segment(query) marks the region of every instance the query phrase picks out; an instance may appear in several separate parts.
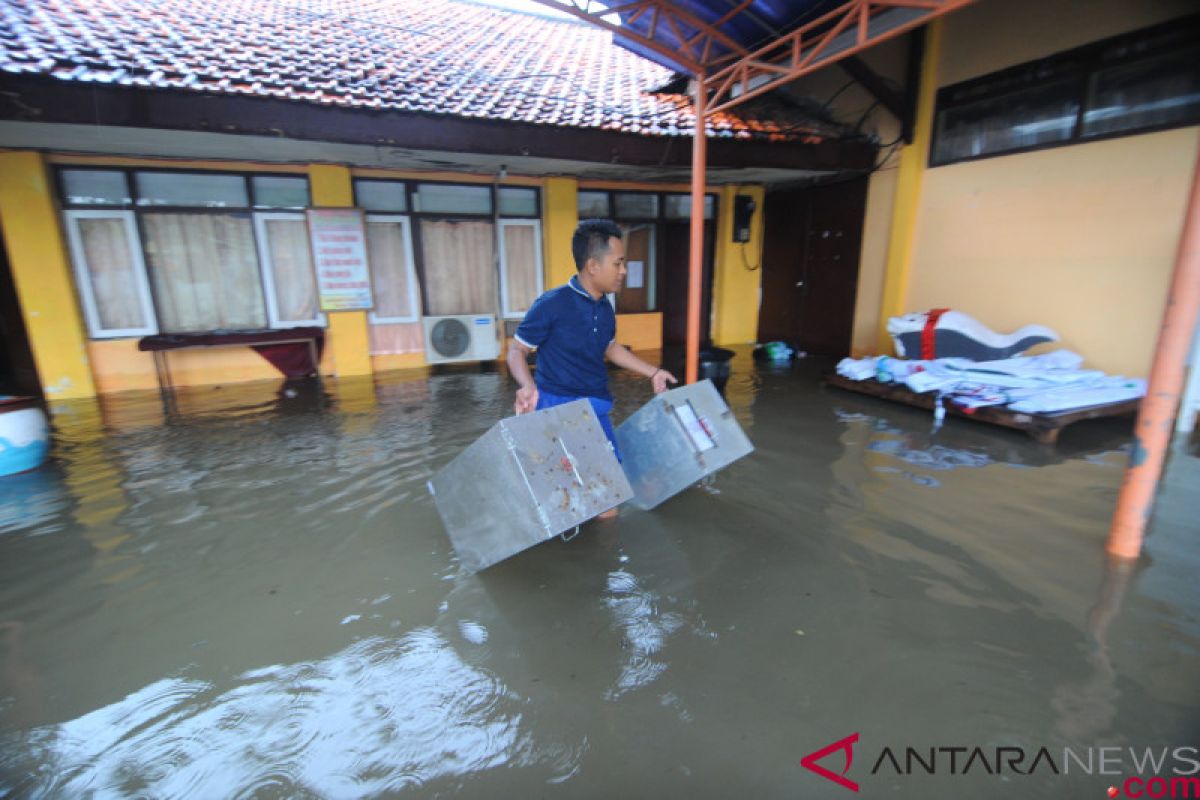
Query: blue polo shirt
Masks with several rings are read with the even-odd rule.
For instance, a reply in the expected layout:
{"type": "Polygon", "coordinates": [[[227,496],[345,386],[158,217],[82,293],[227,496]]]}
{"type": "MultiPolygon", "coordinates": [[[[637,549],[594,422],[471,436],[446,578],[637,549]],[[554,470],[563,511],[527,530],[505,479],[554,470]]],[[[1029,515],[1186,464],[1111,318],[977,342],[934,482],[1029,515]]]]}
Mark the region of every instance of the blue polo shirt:
{"type": "Polygon", "coordinates": [[[611,400],[604,354],[615,338],[615,313],[609,301],[603,296],[595,301],[574,275],[567,284],[547,291],[534,302],[515,333],[515,338],[527,347],[537,349],[535,382],[540,390],[551,394],[576,397],[590,397],[611,400]]]}

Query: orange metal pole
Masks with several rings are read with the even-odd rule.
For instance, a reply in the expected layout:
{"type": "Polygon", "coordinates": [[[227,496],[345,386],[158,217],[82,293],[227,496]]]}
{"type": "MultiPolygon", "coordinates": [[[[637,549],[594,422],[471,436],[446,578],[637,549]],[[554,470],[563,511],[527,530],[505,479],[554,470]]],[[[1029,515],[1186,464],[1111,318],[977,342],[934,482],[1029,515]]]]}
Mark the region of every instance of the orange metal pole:
{"type": "Polygon", "coordinates": [[[1180,240],[1172,283],[1169,292],[1148,387],[1136,422],[1134,448],[1120,492],[1107,546],[1108,551],[1116,557],[1131,559],[1139,557],[1146,527],[1152,511],[1155,493],[1171,438],[1184,380],[1185,366],[1200,306],[1200,153],[1198,153],[1189,203],[1180,240]]]}
{"type": "Polygon", "coordinates": [[[695,123],[693,141],[688,296],[686,355],[686,384],[696,383],[698,372],[704,229],[704,193],[706,182],[706,130],[705,107],[705,75],[701,73],[696,76],[695,123]]]}

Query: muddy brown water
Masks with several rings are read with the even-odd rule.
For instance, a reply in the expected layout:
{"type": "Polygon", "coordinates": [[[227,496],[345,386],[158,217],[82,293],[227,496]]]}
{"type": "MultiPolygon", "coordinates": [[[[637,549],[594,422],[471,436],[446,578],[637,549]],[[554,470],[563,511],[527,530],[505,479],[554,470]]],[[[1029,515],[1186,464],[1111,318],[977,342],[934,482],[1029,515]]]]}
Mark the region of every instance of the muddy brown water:
{"type": "MultiPolygon", "coordinates": [[[[1133,756],[1167,753],[1159,772],[1145,768],[1138,779],[1187,773],[1200,739],[1200,460],[1176,442],[1142,562],[1131,570],[1108,565],[1102,548],[1129,449],[1130,422],[1084,422],[1048,448],[1013,433],[954,419],[932,434],[930,414],[817,386],[821,363],[757,368],[743,351],[736,359],[727,399],[758,451],[650,513],[625,509],[617,521],[590,524],[571,542],[551,541],[475,576],[460,570],[425,487],[427,478],[510,409],[514,387],[504,374],[468,370],[286,387],[256,384],[184,391],[168,415],[154,393],[59,406],[51,462],[35,473],[0,479],[0,794],[15,797],[851,797],[852,792],[800,764],[808,754],[857,734],[846,775],[863,797],[1096,798],[1139,772],[1133,756]],[[1026,770],[1042,747],[1053,761],[1024,774],[995,756],[998,747],[1020,748],[1026,770]],[[906,747],[935,764],[906,775],[906,747]],[[1093,764],[1064,763],[1064,747],[1093,764]]],[[[618,419],[650,397],[645,382],[614,374],[618,419]]],[[[816,762],[841,777],[847,750],[838,750],[816,762]]]]}

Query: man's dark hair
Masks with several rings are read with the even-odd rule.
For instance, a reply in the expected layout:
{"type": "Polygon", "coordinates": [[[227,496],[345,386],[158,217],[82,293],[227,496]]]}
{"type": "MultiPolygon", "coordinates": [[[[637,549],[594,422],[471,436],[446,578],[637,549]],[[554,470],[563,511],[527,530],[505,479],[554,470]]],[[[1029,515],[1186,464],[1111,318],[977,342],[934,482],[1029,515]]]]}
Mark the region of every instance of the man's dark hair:
{"type": "Polygon", "coordinates": [[[589,258],[602,259],[607,251],[610,238],[623,239],[623,233],[620,227],[611,220],[603,219],[588,219],[580,222],[575,231],[572,238],[572,252],[576,264],[577,272],[581,271],[589,258]]]}

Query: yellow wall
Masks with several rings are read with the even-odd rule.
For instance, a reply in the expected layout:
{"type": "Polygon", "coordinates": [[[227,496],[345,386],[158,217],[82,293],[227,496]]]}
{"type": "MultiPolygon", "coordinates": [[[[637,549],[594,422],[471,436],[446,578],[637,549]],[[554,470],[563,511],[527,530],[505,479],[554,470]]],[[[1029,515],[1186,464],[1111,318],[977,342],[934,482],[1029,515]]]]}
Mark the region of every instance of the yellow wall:
{"type": "MultiPolygon", "coordinates": [[[[730,243],[732,203],[737,187],[722,188],[714,286],[714,338],[725,343],[753,341],[757,322],[759,273],[745,270],[743,257],[755,266],[761,258],[762,187],[742,188],[759,202],[752,243],[745,247],[730,243]]],[[[492,177],[353,169],[331,164],[274,165],[198,160],[185,162],[150,159],[53,154],[45,160],[60,165],[165,166],[223,170],[257,170],[308,174],[314,206],[345,207],[353,204],[352,176],[491,182],[492,177]]],[[[54,312],[57,319],[75,319],[82,379],[91,383],[83,394],[157,389],[158,385],[152,354],[137,350],[137,338],[88,341],[75,302],[73,280],[64,272],[65,284],[50,293],[68,301],[69,309],[54,312]]],[[[368,375],[376,371],[426,367],[423,353],[370,356],[367,314],[360,312],[331,313],[320,373],[327,375],[368,375]]],[[[514,177],[505,184],[543,186],[544,279],[548,289],[566,282],[575,272],[569,241],[578,222],[577,203],[578,181],[563,177],[543,179],[514,177]]],[[[277,371],[249,347],[220,347],[170,351],[166,356],[173,383],[178,387],[227,384],[244,381],[280,379],[277,371]]],[[[618,315],[618,339],[633,349],[660,349],[662,313],[618,315]]],[[[62,240],[61,218],[54,206],[44,174],[40,177],[47,205],[40,222],[47,235],[39,235],[39,248],[52,242],[63,269],[70,271],[65,251],[57,243],[62,240]]],[[[6,154],[10,160],[17,156],[24,169],[45,172],[45,166],[36,154],[6,154]]],[[[603,186],[618,189],[684,190],[688,187],[620,183],[603,186]]],[[[8,180],[9,205],[27,210],[35,205],[15,196],[8,180]]],[[[11,237],[19,249],[30,244],[21,232],[36,229],[24,226],[11,237]]],[[[4,212],[6,224],[18,219],[17,214],[4,212]]],[[[69,326],[56,326],[56,337],[70,330],[69,326]]],[[[44,351],[53,337],[39,336],[44,351]]],[[[66,351],[54,344],[59,357],[66,351]]],[[[6,167],[5,175],[18,174],[6,167]]]]}
{"type": "Polygon", "coordinates": [[[631,314],[617,314],[616,339],[618,343],[624,345],[632,350],[656,350],[662,347],[662,314],[657,312],[631,314]]]}
{"type": "Polygon", "coordinates": [[[885,270],[883,274],[877,341],[881,352],[886,352],[891,343],[886,332],[886,319],[906,313],[908,308],[908,287],[913,266],[913,251],[917,222],[920,217],[923,185],[932,132],[937,82],[937,67],[941,45],[943,20],[937,18],[926,27],[924,50],[921,65],[915,123],[911,142],[902,146],[899,157],[888,238],[885,270]]]}
{"type": "Polygon", "coordinates": [[[1052,54],[1193,13],[1197,10],[1194,0],[1012,0],[981,0],[976,3],[944,17],[945,38],[939,71],[940,85],[949,85],[1052,54]]]}
{"type": "Polygon", "coordinates": [[[545,285],[547,289],[564,284],[577,272],[571,252],[571,237],[579,222],[577,206],[578,183],[572,178],[547,178],[543,192],[543,220],[545,285]]]}
{"type": "MultiPolygon", "coordinates": [[[[1088,366],[1132,376],[1147,376],[1183,220],[1189,179],[1200,143],[1200,129],[1194,127],[978,160],[926,170],[914,246],[914,266],[908,286],[907,311],[949,306],[970,314],[998,331],[1010,331],[1027,323],[1040,323],[1059,331],[1064,346],[1082,354],[1088,366]]],[[[1188,2],[1101,0],[1071,0],[1047,5],[1037,0],[988,0],[946,18],[939,81],[942,86],[1172,18],[1194,10],[1188,2]]]]}
{"type": "MultiPolygon", "coordinates": [[[[367,311],[327,312],[326,350],[330,353],[334,372],[340,377],[372,375],[367,311]]],[[[317,207],[354,207],[353,188],[350,170],[344,166],[325,164],[312,164],[309,169],[309,176],[312,204],[317,207]]]]}
{"type": "Polygon", "coordinates": [[[64,248],[62,233],[45,163],[41,154],[32,152],[0,152],[0,218],[9,264],[22,312],[23,320],[44,393],[50,399],[70,399],[94,396],[95,389],[87,358],[85,325],[76,301],[70,265],[64,248]]]}
{"type": "Polygon", "coordinates": [[[1059,332],[1063,345],[1083,355],[1088,366],[1132,376],[1147,376],[1181,230],[1190,177],[1200,140],[1200,130],[1194,127],[940,167],[927,172],[923,214],[917,235],[916,262],[909,295],[911,309],[950,307],[967,312],[998,331],[1009,331],[1028,323],[1043,323],[1059,332]]]}
{"type": "Polygon", "coordinates": [[[762,186],[726,186],[721,188],[714,269],[711,337],[716,345],[744,344],[756,341],[760,301],[763,227],[764,191],[762,186]],[[751,240],[746,244],[734,243],[732,239],[734,199],[739,193],[753,198],[756,204],[751,231],[751,240]]]}

